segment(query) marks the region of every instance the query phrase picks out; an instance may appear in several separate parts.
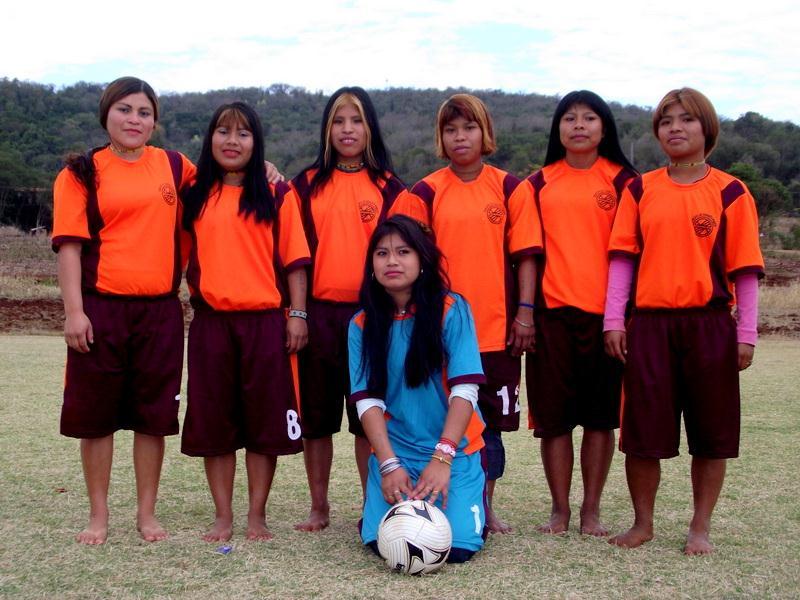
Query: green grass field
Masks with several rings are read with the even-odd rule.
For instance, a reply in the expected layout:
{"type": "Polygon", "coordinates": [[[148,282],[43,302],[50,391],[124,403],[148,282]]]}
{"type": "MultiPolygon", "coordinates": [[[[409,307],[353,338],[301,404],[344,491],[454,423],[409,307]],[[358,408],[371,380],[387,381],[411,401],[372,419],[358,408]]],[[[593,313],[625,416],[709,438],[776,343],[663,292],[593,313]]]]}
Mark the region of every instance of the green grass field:
{"type": "MultiPolygon", "coordinates": [[[[110,499],[112,514],[108,543],[101,547],[82,547],[74,542],[74,534],[85,525],[87,506],[76,441],[58,436],[58,423],[65,348],[60,337],[1,336],[0,351],[0,596],[79,598],[230,598],[490,598],[494,597],[617,598],[657,598],[800,597],[800,462],[798,456],[800,433],[800,341],[768,337],[759,344],[754,367],[743,374],[742,457],[729,463],[728,477],[715,516],[712,534],[718,553],[708,557],[685,558],[680,551],[691,511],[688,456],[665,461],[656,517],[656,540],[637,550],[623,550],[572,531],[564,537],[538,535],[534,527],[548,516],[549,500],[535,442],[526,430],[506,435],[509,467],[496,492],[495,509],[516,527],[512,535],[490,537],[484,549],[470,564],[453,566],[426,578],[408,578],[388,572],[379,560],[362,548],[356,534],[360,496],[348,433],[338,434],[331,494],[332,526],[318,535],[295,532],[291,525],[305,517],[309,503],[301,455],[280,460],[268,508],[268,522],[276,538],[263,544],[243,540],[246,497],[245,477],[239,476],[236,492],[237,524],[232,553],[223,556],[198,538],[212,519],[213,510],[200,461],[180,455],[178,438],[169,438],[159,505],[160,517],[171,533],[169,540],[156,544],[142,543],[134,529],[135,508],[130,432],[118,433],[110,499]]],[[[632,517],[622,466],[623,456],[616,454],[604,499],[604,521],[616,532],[628,527],[632,517]]],[[[582,489],[577,480],[572,493],[576,505],[582,489]]]]}

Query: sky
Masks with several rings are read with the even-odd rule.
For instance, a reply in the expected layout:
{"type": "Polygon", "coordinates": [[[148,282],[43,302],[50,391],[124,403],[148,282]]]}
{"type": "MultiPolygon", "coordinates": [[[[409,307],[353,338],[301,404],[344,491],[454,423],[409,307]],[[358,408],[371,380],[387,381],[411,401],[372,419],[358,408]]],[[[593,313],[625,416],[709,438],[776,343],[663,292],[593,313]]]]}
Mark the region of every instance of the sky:
{"type": "Polygon", "coordinates": [[[360,85],[369,89],[392,87],[498,89],[511,92],[563,95],[575,89],[591,89],[609,101],[653,107],[668,90],[689,85],[707,94],[723,117],[734,118],[752,110],[772,119],[800,122],[800,4],[795,0],[691,0],[683,3],[627,0],[562,1],[446,0],[257,1],[245,0],[141,3],[86,0],[79,2],[23,1],[7,3],[3,9],[3,32],[0,38],[0,76],[61,86],[81,81],[106,83],[121,75],[135,75],[148,81],[160,93],[285,84],[328,93],[343,85],[360,85]]]}

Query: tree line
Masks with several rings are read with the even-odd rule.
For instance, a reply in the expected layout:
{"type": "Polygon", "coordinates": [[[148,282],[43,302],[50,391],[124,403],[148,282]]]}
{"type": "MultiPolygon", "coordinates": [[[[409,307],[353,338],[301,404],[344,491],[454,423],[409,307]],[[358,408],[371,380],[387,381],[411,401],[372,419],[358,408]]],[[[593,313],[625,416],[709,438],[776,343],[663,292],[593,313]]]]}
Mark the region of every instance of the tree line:
{"type": "MultiPolygon", "coordinates": [[[[69,152],[82,152],[107,140],[97,120],[97,106],[103,85],[82,82],[62,88],[3,77],[0,81],[0,205],[4,206],[1,218],[7,222],[11,199],[22,196],[31,201],[24,189],[36,189],[34,204],[53,202],[47,191],[69,152]]],[[[327,95],[279,83],[261,88],[235,88],[197,93],[166,94],[161,97],[161,118],[151,143],[181,151],[194,161],[198,156],[211,113],[222,103],[240,99],[252,105],[263,119],[267,156],[290,178],[314,159],[318,145],[321,115],[327,95]]],[[[719,144],[708,162],[741,178],[752,188],[761,214],[790,214],[800,212],[800,127],[789,122],[776,122],[751,111],[734,120],[723,119],[719,144]]],[[[437,107],[446,97],[460,90],[394,88],[370,91],[380,118],[380,123],[397,172],[408,185],[445,164],[434,154],[434,126],[437,107]]],[[[494,118],[498,150],[488,161],[519,176],[527,176],[544,162],[551,118],[559,97],[505,92],[494,90],[472,90],[488,104],[494,118]]],[[[664,157],[652,134],[650,108],[610,103],[617,122],[623,148],[642,173],[664,163],[664,157]]]]}

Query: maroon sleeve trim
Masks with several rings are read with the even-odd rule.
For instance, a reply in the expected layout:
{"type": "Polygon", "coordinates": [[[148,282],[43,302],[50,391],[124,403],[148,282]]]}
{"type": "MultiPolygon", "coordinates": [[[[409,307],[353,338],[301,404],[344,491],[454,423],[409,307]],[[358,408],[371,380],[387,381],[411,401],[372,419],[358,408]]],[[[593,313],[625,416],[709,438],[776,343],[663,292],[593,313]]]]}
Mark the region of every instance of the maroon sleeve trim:
{"type": "Polygon", "coordinates": [[[51,243],[52,250],[57,253],[60,250],[60,246],[67,243],[76,243],[85,244],[90,242],[92,239],[83,237],[76,236],[56,236],[52,238],[51,243]]]}
{"type": "Polygon", "coordinates": [[[612,183],[613,183],[618,200],[620,198],[624,189],[626,183],[639,175],[636,172],[631,170],[624,166],[615,177],[612,183]]]}
{"type": "Polygon", "coordinates": [[[384,400],[381,397],[366,390],[362,390],[350,394],[348,402],[352,405],[361,400],[372,398],[380,400],[384,400]]]}
{"type": "Polygon", "coordinates": [[[727,185],[722,191],[721,196],[723,207],[723,209],[727,209],[734,201],[744,194],[745,189],[742,183],[738,180],[734,180],[727,185]]]}
{"type": "Polygon", "coordinates": [[[628,188],[637,204],[639,203],[643,195],[643,181],[641,176],[634,178],[629,184],[628,188]]]}
{"type": "Polygon", "coordinates": [[[309,265],[311,264],[311,259],[307,257],[305,258],[298,259],[286,265],[285,269],[287,273],[309,265]]]}
{"type": "Polygon", "coordinates": [[[528,180],[532,186],[537,196],[545,184],[545,181],[543,171],[540,169],[530,176],[529,175],[528,180]]]}
{"type": "Polygon", "coordinates": [[[485,375],[481,374],[469,374],[451,378],[453,379],[448,379],[448,386],[452,388],[454,386],[460,384],[483,384],[487,382],[485,375]]]}
{"type": "Polygon", "coordinates": [[[639,257],[636,253],[620,250],[613,250],[608,253],[610,259],[612,258],[619,257],[631,259],[635,260],[639,257]]]}
{"type": "Polygon", "coordinates": [[[410,192],[418,196],[428,205],[432,205],[434,200],[435,194],[434,190],[425,181],[421,181],[415,184],[410,192]]]}
{"type": "Polygon", "coordinates": [[[521,180],[512,174],[507,173],[503,180],[503,188],[504,198],[506,202],[507,202],[514,191],[521,181],[521,180]]]}
{"type": "Polygon", "coordinates": [[[515,262],[520,259],[527,256],[531,256],[540,255],[544,254],[544,249],[540,246],[535,246],[533,247],[525,248],[515,252],[510,255],[513,262],[515,262]]]}
{"type": "Polygon", "coordinates": [[[746,266],[735,270],[728,273],[728,278],[733,281],[737,276],[745,274],[753,274],[757,275],[758,279],[762,279],[765,275],[764,268],[759,265],[754,265],[750,266],[746,266]]]}

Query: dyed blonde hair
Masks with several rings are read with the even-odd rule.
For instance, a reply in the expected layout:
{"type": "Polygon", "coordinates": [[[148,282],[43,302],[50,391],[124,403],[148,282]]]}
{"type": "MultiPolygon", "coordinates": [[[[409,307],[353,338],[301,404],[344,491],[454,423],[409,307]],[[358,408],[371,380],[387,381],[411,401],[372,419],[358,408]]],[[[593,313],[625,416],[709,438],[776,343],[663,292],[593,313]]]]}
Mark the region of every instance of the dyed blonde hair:
{"type": "Polygon", "coordinates": [[[251,129],[251,124],[239,105],[232,104],[223,107],[214,125],[214,128],[221,127],[228,127],[226,128],[237,127],[249,130],[251,129]]]}
{"type": "Polygon", "coordinates": [[[364,162],[370,167],[374,169],[379,168],[378,163],[373,154],[372,149],[372,132],[362,104],[359,98],[351,93],[347,92],[338,96],[334,101],[331,107],[325,127],[325,136],[324,163],[327,164],[331,159],[332,154],[334,151],[332,144],[331,137],[332,126],[338,110],[342,107],[348,104],[354,105],[361,118],[364,125],[366,140],[365,138],[364,162]]]}
{"type": "Polygon", "coordinates": [[[440,107],[437,115],[436,142],[436,151],[438,158],[449,159],[446,153],[442,139],[444,127],[453,120],[460,117],[478,124],[482,132],[481,154],[485,156],[493,153],[496,149],[496,142],[494,136],[492,119],[485,104],[475,95],[460,93],[449,97],[440,107]]]}
{"type": "Polygon", "coordinates": [[[681,104],[688,114],[698,120],[701,124],[705,139],[704,153],[706,157],[711,153],[715,146],[719,135],[720,125],[718,116],[710,100],[700,92],[692,88],[685,87],[672,90],[665,95],[659,103],[654,112],[652,122],[654,135],[658,138],[659,124],[667,109],[677,103],[681,104]]]}

